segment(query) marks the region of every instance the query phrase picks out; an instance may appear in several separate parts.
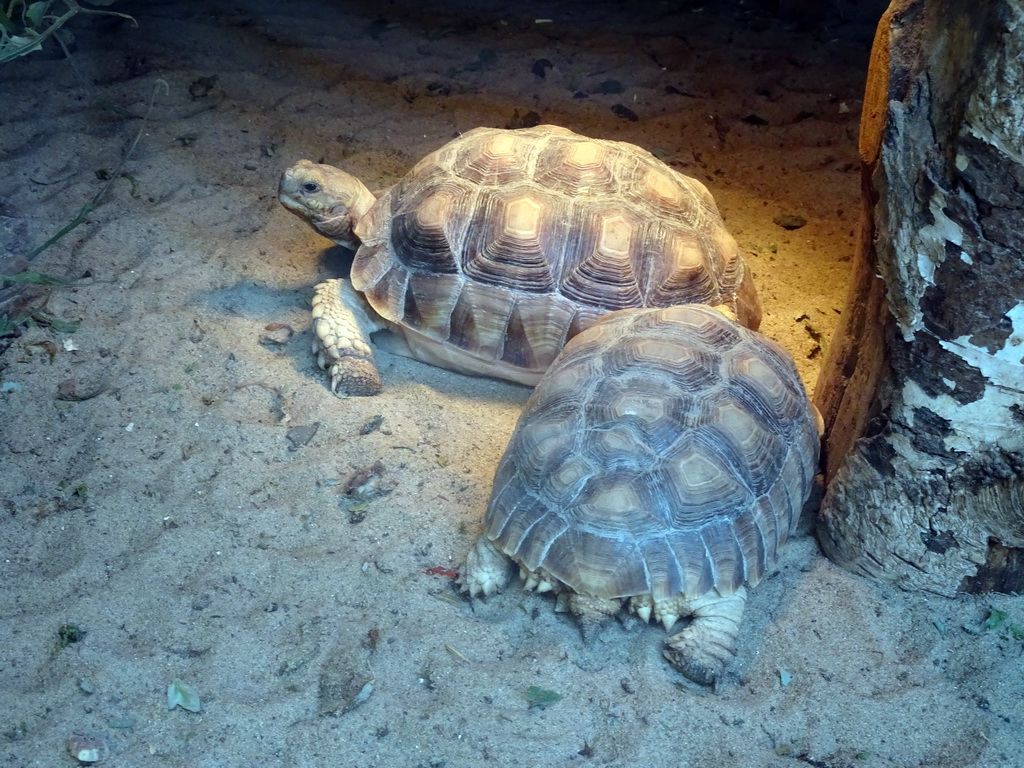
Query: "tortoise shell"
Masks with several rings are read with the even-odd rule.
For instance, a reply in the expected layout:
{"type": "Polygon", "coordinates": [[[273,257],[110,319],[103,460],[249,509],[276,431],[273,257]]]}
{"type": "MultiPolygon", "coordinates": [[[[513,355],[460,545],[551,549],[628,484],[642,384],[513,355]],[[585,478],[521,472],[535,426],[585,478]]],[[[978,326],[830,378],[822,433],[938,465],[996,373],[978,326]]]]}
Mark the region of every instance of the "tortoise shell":
{"type": "Polygon", "coordinates": [[[498,468],[484,524],[484,536],[527,570],[544,574],[578,593],[606,599],[651,594],[656,601],[675,596],[695,598],[714,590],[725,597],[745,583],[753,586],[774,564],[777,552],[795,527],[817,470],[819,445],[817,419],[790,355],[774,342],[731,321],[710,307],[693,305],[612,313],[570,341],[529,399],[498,468]]]}
{"type": "Polygon", "coordinates": [[[589,139],[552,125],[520,130],[474,129],[421,160],[398,184],[383,194],[354,229],[362,243],[350,272],[353,285],[382,317],[429,344],[454,348],[484,365],[544,372],[566,341],[605,313],[623,308],[702,303],[727,306],[745,326],[756,327],[760,319],[760,304],[750,276],[709,192],[700,182],[676,172],[644,150],[627,143],[589,139]]]}

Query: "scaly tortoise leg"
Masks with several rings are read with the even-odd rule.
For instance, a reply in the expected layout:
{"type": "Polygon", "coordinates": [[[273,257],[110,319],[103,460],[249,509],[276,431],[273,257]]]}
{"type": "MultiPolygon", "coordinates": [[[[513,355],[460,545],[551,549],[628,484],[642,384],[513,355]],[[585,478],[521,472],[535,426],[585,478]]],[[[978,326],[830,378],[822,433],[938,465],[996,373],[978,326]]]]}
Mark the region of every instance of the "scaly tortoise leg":
{"type": "Polygon", "coordinates": [[[470,549],[458,583],[462,591],[469,593],[470,597],[487,596],[500,591],[508,581],[508,573],[511,560],[505,554],[498,550],[486,536],[481,534],[470,549]]]}
{"type": "Polygon", "coordinates": [[[668,661],[686,677],[701,685],[711,685],[715,683],[726,666],[735,657],[737,636],[746,601],[746,590],[742,586],[734,593],[723,598],[713,591],[701,597],[684,601],[682,613],[689,613],[692,617],[690,624],[667,641],[663,654],[668,661]]]}
{"type": "Polygon", "coordinates": [[[377,395],[381,390],[381,378],[375,363],[373,350],[369,342],[369,335],[386,327],[383,321],[371,314],[371,310],[347,280],[332,279],[316,285],[312,302],[314,340],[312,348],[320,367],[328,371],[331,381],[331,390],[340,397],[377,395]]]}

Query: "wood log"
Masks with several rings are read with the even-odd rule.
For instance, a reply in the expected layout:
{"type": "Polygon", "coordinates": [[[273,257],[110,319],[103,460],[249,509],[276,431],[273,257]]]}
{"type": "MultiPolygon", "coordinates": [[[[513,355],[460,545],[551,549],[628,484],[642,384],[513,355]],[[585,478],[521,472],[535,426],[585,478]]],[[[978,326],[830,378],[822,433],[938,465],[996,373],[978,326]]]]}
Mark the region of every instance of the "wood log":
{"type": "Polygon", "coordinates": [[[847,306],[817,383],[815,401],[826,422],[825,454],[826,490],[817,532],[826,555],[855,572],[938,593],[1024,590],[1024,0],[894,0],[880,22],[873,48],[861,126],[862,198],[861,231],[847,306]]]}

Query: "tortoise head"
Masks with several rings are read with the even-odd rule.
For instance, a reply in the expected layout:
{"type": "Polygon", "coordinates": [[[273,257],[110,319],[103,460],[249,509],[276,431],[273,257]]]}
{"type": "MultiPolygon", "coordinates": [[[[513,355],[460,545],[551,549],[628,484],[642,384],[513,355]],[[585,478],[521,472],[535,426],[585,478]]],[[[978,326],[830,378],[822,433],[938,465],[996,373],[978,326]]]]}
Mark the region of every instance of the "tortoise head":
{"type": "Polygon", "coordinates": [[[286,208],[307,221],[319,232],[339,244],[354,249],[359,246],[359,239],[354,232],[355,226],[375,202],[375,197],[358,179],[332,166],[314,163],[308,160],[301,160],[283,173],[279,185],[279,200],[286,208]]]}

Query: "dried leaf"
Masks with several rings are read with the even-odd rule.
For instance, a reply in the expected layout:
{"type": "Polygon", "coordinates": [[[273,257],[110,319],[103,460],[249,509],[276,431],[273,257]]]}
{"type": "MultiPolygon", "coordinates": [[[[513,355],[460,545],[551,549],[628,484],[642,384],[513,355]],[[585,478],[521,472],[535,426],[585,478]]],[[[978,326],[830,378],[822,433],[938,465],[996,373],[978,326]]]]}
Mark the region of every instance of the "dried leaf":
{"type": "Polygon", "coordinates": [[[625,87],[620,81],[612,79],[607,79],[598,84],[593,92],[600,94],[620,94],[625,91],[625,87]]]}
{"type": "Polygon", "coordinates": [[[446,643],[444,647],[448,652],[457,658],[464,663],[468,663],[469,659],[459,651],[455,647],[451,645],[446,643]]]}
{"type": "Polygon", "coordinates": [[[547,70],[552,69],[554,65],[549,59],[542,58],[535,61],[531,69],[532,73],[537,77],[542,79],[546,77],[547,70]]]}
{"type": "Polygon", "coordinates": [[[321,422],[315,422],[310,425],[301,425],[290,428],[286,433],[286,437],[290,442],[289,450],[293,452],[305,446],[312,440],[319,428],[321,422]]]}
{"type": "Polygon", "coordinates": [[[612,106],[611,111],[617,116],[632,122],[635,122],[639,120],[638,115],[632,110],[620,103],[612,106]]]}

